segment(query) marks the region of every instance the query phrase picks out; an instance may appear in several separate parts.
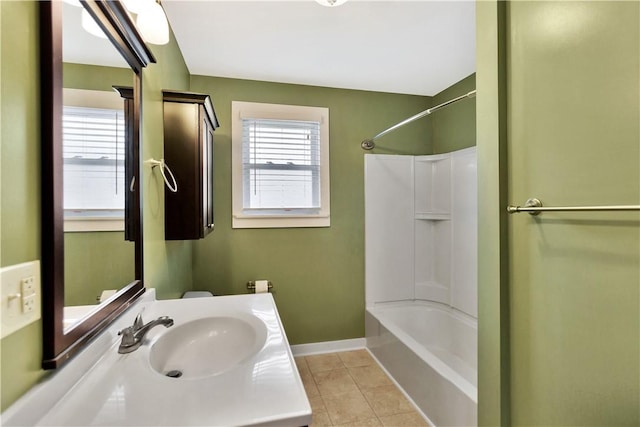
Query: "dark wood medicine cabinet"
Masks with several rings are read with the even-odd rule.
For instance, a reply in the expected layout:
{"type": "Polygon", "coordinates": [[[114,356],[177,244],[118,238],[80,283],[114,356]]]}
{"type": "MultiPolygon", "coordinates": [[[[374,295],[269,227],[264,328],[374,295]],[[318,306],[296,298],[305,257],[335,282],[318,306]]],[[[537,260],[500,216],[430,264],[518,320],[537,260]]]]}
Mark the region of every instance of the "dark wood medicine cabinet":
{"type": "Polygon", "coordinates": [[[215,130],[219,125],[210,96],[203,94],[163,90],[164,124],[164,160],[174,175],[177,186],[177,192],[165,187],[165,240],[191,240],[204,238],[213,231],[214,224],[213,163],[214,159],[213,136],[215,130]]]}

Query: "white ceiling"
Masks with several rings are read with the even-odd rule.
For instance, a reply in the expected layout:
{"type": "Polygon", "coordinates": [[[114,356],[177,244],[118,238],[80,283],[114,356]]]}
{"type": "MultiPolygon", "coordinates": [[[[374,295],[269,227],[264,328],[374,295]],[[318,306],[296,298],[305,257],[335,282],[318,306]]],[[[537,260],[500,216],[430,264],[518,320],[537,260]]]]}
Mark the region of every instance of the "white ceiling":
{"type": "MultiPolygon", "coordinates": [[[[342,6],[331,8],[320,6],[314,0],[206,1],[164,0],[163,5],[191,74],[364,90],[432,96],[475,71],[475,3],[471,1],[389,1],[350,0],[342,6]]],[[[109,41],[88,34],[79,25],[81,9],[65,4],[64,61],[100,65],[127,66],[109,41]]]]}
{"type": "Polygon", "coordinates": [[[163,5],[191,74],[225,77],[432,96],[475,71],[475,3],[471,1],[383,1],[351,0],[341,6],[333,8],[324,7],[311,0],[268,1],[201,1],[163,0],[163,5]]]}

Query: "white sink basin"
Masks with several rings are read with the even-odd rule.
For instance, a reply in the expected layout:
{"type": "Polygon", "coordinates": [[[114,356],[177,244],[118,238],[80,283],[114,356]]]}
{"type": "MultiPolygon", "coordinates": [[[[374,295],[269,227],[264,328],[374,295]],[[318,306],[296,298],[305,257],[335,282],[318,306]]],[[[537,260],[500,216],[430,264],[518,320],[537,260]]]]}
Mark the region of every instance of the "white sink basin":
{"type": "Polygon", "coordinates": [[[266,325],[258,318],[252,315],[240,313],[236,316],[206,317],[173,326],[161,335],[152,345],[149,352],[149,359],[151,367],[160,374],[176,378],[201,378],[221,374],[241,364],[259,352],[265,344],[267,333],[266,325]]]}
{"type": "Polygon", "coordinates": [[[311,407],[281,324],[273,296],[268,293],[156,301],[154,290],[148,290],[134,305],[70,361],[64,375],[50,375],[1,415],[1,426],[113,426],[195,427],[208,426],[297,427],[312,424],[311,407]],[[159,326],[150,330],[140,348],[128,354],[121,354],[117,351],[121,338],[117,335],[118,331],[133,324],[138,313],[143,313],[147,321],[166,315],[174,320],[174,325],[168,328],[159,326]],[[182,371],[180,379],[169,378],[165,375],[172,370],[182,371]]]}

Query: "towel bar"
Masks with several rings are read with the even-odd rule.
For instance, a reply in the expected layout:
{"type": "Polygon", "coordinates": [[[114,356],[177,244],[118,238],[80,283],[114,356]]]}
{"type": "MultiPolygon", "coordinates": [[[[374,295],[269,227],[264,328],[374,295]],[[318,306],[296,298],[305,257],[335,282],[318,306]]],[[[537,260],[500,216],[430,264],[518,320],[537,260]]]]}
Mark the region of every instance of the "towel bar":
{"type": "Polygon", "coordinates": [[[544,207],[541,201],[536,198],[530,198],[525,203],[524,207],[508,205],[507,212],[511,214],[522,212],[527,212],[531,215],[538,215],[542,212],[551,211],[640,211],[640,205],[620,205],[598,206],[583,206],[561,207],[544,207]]]}

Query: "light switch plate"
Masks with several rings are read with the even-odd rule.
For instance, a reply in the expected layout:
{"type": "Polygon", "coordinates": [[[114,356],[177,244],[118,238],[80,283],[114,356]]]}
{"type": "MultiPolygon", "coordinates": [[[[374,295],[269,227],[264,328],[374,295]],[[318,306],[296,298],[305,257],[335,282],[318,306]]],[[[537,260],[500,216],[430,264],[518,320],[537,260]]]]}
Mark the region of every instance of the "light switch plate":
{"type": "Polygon", "coordinates": [[[3,338],[31,323],[41,318],[41,295],[40,272],[40,262],[35,261],[14,265],[0,269],[0,291],[1,296],[0,311],[1,322],[0,329],[0,337],[3,338]]]}

